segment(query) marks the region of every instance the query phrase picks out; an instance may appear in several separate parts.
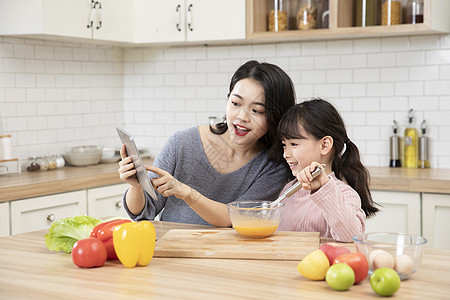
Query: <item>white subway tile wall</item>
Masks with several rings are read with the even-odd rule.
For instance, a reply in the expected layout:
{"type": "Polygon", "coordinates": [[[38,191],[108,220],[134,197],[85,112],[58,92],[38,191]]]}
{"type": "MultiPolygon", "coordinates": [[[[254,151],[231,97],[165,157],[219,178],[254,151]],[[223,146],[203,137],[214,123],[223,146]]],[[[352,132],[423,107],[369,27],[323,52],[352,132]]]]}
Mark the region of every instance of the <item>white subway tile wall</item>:
{"type": "Polygon", "coordinates": [[[12,134],[15,147],[23,161],[29,156],[64,152],[64,147],[87,144],[100,144],[118,149],[120,145],[114,129],[115,125],[123,126],[134,134],[139,148],[145,148],[155,155],[173,132],[190,126],[207,124],[209,116],[223,118],[229,81],[233,73],[241,64],[250,59],[269,62],[279,65],[290,75],[295,85],[298,102],[314,97],[322,97],[334,103],[343,115],[350,137],[360,149],[364,163],[371,166],[387,166],[389,161],[389,139],[393,120],[398,120],[402,133],[407,124],[407,111],[412,107],[416,112],[416,127],[425,119],[429,124],[429,134],[431,138],[431,164],[433,168],[450,168],[450,35],[427,36],[285,43],[255,45],[117,48],[108,46],[0,37],[0,133],[12,134]]]}

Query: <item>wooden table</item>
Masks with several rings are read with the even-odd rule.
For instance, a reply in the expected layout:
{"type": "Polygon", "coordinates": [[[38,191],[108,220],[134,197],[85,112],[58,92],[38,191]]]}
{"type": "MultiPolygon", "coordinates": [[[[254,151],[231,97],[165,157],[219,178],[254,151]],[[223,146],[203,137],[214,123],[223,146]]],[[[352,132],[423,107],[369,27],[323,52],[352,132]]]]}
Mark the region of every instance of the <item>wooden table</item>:
{"type": "MultiPolygon", "coordinates": [[[[39,231],[0,238],[0,299],[164,299],[317,299],[380,298],[372,291],[368,279],[344,292],[337,292],[328,287],[324,281],[311,281],[301,276],[296,269],[297,261],[215,259],[168,258],[154,258],[148,266],[127,269],[118,261],[108,261],[102,268],[84,269],[76,267],[68,254],[51,252],[45,247],[44,235],[48,230],[39,231]]],[[[400,289],[393,298],[398,299],[450,299],[450,251],[426,249],[421,267],[410,280],[403,281],[400,289]]],[[[197,225],[191,225],[154,221],[158,238],[172,228],[194,229],[208,227],[197,225]]],[[[353,244],[347,244],[353,250],[353,244]]]]}

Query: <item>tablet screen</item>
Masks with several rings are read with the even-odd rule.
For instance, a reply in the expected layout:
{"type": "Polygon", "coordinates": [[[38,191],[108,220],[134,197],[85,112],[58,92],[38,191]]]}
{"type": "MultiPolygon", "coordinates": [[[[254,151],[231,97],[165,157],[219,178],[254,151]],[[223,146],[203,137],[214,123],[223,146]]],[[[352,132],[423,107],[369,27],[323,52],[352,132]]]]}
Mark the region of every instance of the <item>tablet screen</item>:
{"type": "Polygon", "coordinates": [[[123,144],[125,144],[127,152],[127,155],[131,157],[136,169],[136,176],[139,183],[143,188],[154,200],[158,200],[157,196],[148,176],[148,172],[145,168],[133,138],[127,132],[120,128],[116,127],[116,129],[123,144]]]}

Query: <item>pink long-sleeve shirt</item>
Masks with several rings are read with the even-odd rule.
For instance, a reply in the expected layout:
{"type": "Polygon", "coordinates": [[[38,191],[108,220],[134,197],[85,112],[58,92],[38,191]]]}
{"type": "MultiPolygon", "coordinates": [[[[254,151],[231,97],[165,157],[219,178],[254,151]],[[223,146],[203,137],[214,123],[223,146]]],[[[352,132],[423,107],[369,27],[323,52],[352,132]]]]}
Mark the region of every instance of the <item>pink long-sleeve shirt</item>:
{"type": "MultiPolygon", "coordinates": [[[[351,242],[354,235],[364,233],[365,229],[365,214],[361,207],[361,201],[359,195],[348,185],[335,177],[334,172],[327,176],[330,180],[318,190],[312,193],[308,190],[301,189],[288,198],[282,201],[285,205],[283,209],[281,222],[277,230],[287,231],[320,232],[320,237],[330,237],[338,241],[347,242],[351,242]]],[[[283,191],[288,188],[298,180],[295,179],[286,185],[283,191]]]]}

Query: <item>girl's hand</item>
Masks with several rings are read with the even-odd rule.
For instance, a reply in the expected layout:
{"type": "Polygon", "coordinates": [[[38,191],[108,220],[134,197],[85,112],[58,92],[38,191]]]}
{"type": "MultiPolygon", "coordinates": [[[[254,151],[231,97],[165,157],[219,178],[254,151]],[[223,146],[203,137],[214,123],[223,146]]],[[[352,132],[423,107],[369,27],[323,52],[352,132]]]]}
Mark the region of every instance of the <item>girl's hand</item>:
{"type": "Polygon", "coordinates": [[[313,181],[312,174],[312,173],[317,167],[322,168],[324,167],[319,163],[317,162],[312,162],[311,165],[305,168],[299,172],[296,176],[299,181],[302,182],[302,188],[306,190],[310,190],[314,192],[315,191],[319,189],[325,184],[329,181],[329,179],[324,169],[313,181]]]}
{"type": "Polygon", "coordinates": [[[159,178],[153,178],[152,181],[153,186],[157,192],[161,194],[162,196],[167,197],[173,195],[179,199],[185,199],[188,194],[192,190],[188,186],[180,182],[176,179],[169,173],[161,169],[154,166],[145,166],[148,171],[151,171],[159,175],[159,178]]]}
{"type": "Polygon", "coordinates": [[[122,145],[120,152],[122,159],[119,163],[119,167],[118,171],[121,180],[127,183],[131,186],[133,187],[137,187],[140,185],[139,184],[135,175],[136,173],[131,157],[127,156],[126,148],[125,145],[122,145]]]}

